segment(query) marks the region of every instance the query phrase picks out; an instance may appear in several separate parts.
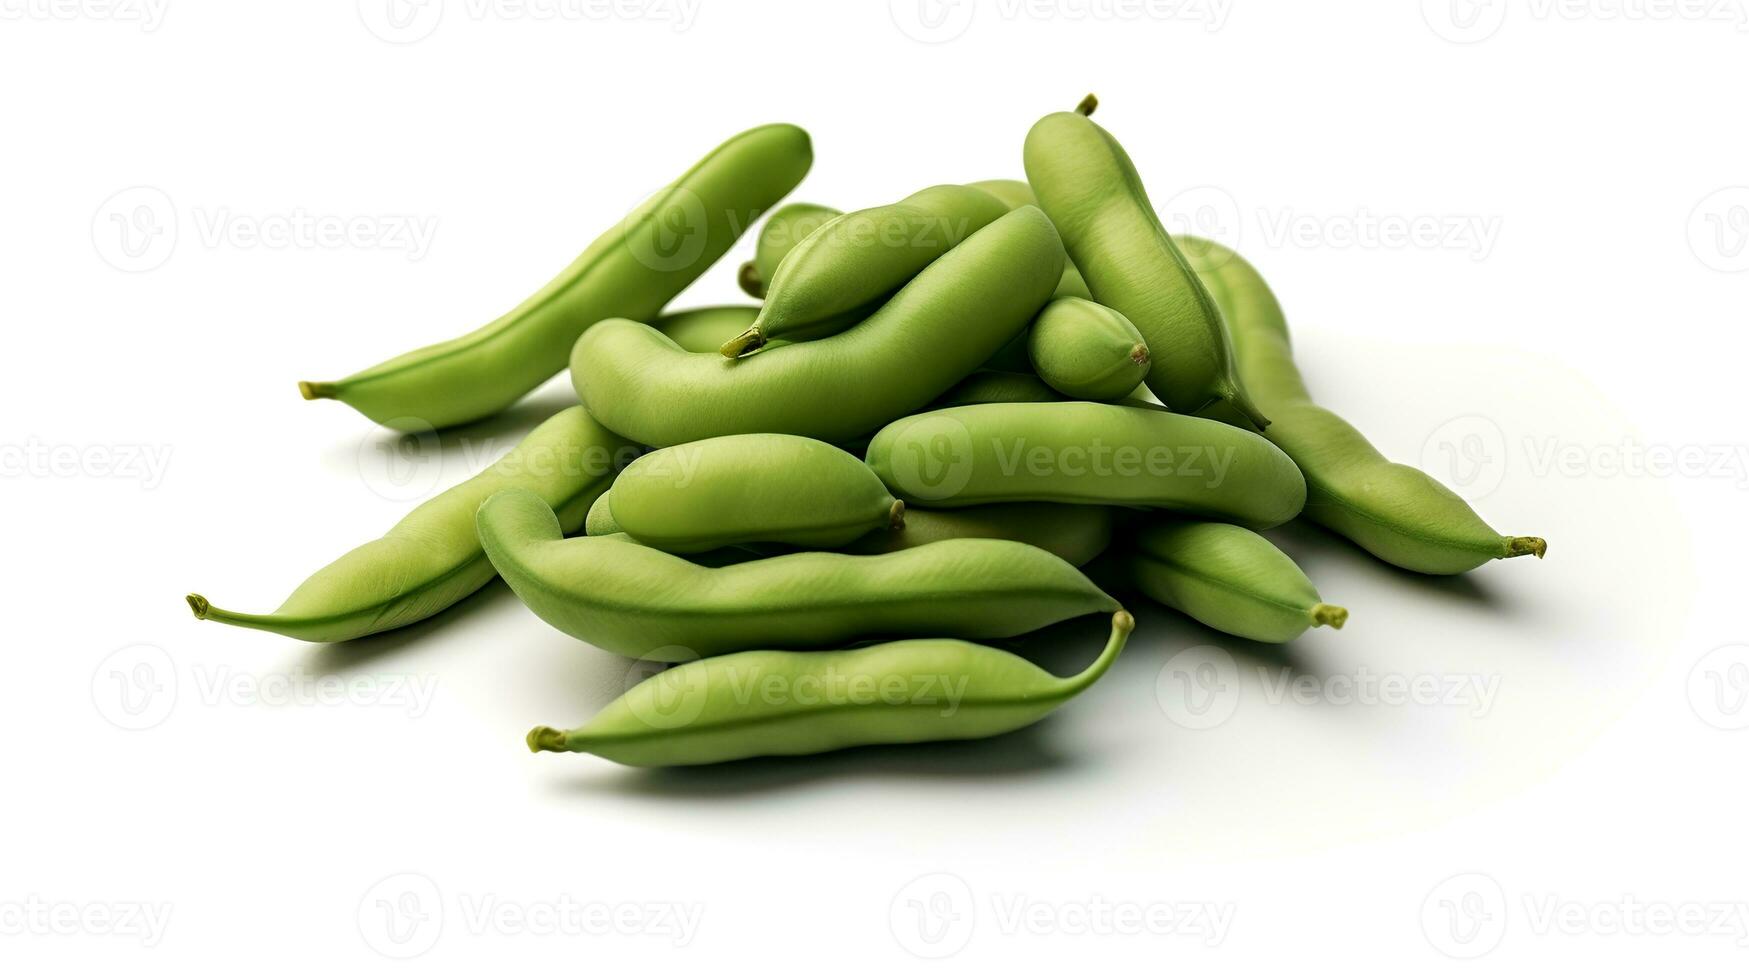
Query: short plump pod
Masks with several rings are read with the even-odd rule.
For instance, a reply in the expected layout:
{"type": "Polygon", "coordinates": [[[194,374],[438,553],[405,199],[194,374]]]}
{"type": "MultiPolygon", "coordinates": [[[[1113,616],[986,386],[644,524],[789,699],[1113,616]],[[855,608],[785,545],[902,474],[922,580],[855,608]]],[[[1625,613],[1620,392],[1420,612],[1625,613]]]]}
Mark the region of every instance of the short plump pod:
{"type": "Polygon", "coordinates": [[[904,507],[860,458],[824,442],[800,436],[760,433],[723,436],[652,451],[629,465],[613,483],[610,506],[613,524],[642,544],[675,554],[702,552],[735,544],[765,542],[824,549],[845,545],[876,529],[891,531],[904,526],[904,507]]]}
{"type": "Polygon", "coordinates": [[[962,405],[1013,402],[1050,402],[1066,400],[1066,396],[1047,384],[1035,374],[987,369],[981,369],[968,376],[930,404],[930,408],[946,408],[962,405]]]}
{"type": "Polygon", "coordinates": [[[1035,319],[1027,335],[1028,356],[1036,374],[1051,387],[1075,399],[1112,402],[1128,396],[1149,374],[1150,348],[1130,321],[1117,311],[1086,299],[1062,298],[1050,302],[1035,319]]]}
{"type": "Polygon", "coordinates": [[[671,299],[724,254],[746,226],[799,183],[813,161],[809,137],[796,126],[778,124],[756,128],[733,137],[591,244],[571,265],[509,313],[464,336],[407,353],[336,382],[302,382],[299,387],[306,398],[338,398],[380,424],[405,431],[439,428],[480,419],[502,410],[562,369],[577,337],[596,321],[610,317],[653,318],[671,299]]]}
{"type": "Polygon", "coordinates": [[[1024,157],[1028,182],[1062,236],[1072,261],[1085,278],[1093,299],[1124,314],[1143,335],[1152,353],[1147,385],[1172,410],[1193,413],[1218,400],[1228,401],[1258,429],[1269,422],[1252,402],[1235,372],[1219,311],[1155,214],[1139,177],[1127,154],[1112,136],[1080,112],[1058,112],[1041,119],[1025,138],[1024,157]]]}
{"type": "Polygon", "coordinates": [[[1101,506],[1021,502],[983,505],[949,510],[906,509],[904,528],[896,532],[875,532],[864,536],[844,549],[856,553],[887,553],[950,539],[987,538],[1022,542],[1043,549],[1080,568],[1104,552],[1111,541],[1114,519],[1112,508],[1101,506]]]}
{"type": "Polygon", "coordinates": [[[951,639],[913,639],[841,651],[746,651],[677,666],[642,681],[579,728],[567,731],[539,726],[526,737],[531,751],[583,752],[630,766],[672,766],[704,764],[762,756],[789,756],[819,753],[853,746],[983,738],[1019,729],[1039,720],[1100,679],[1121,652],[1134,624],[1128,612],[1114,612],[1109,640],[1095,661],[1078,675],[1060,678],[1007,651],[951,639]]]}
{"type": "Polygon", "coordinates": [[[566,531],[575,531],[595,499],[634,453],[635,447],[599,426],[580,406],[562,411],[535,429],[512,450],[481,473],[422,504],[380,538],[356,548],[309,577],[271,614],[246,614],[218,608],[200,594],[186,597],[197,618],[274,632],[312,642],[337,642],[404,626],[433,615],[471,594],[495,577],[474,529],[474,513],[485,499],[502,490],[518,488],[555,512],[555,522],[566,531]]]}
{"type": "Polygon", "coordinates": [[[804,435],[835,443],[849,442],[929,403],[976,368],[1021,331],[1048,299],[1064,258],[1056,232],[1040,210],[1025,207],[996,220],[925,269],[868,319],[838,335],[770,350],[744,360],[688,353],[650,327],[625,320],[608,320],[594,326],[579,339],[572,360],[572,380],[583,403],[609,428],[647,445],[666,446],[732,433],[774,432],[804,435]]]}
{"type": "Polygon", "coordinates": [[[1312,583],[1292,560],[1261,535],[1236,525],[1156,517],[1138,529],[1121,562],[1131,581],[1143,594],[1219,631],[1263,642],[1286,643],[1313,626],[1341,627],[1347,620],[1347,609],[1324,603],[1312,583]]]}
{"type": "Polygon", "coordinates": [[[1405,569],[1430,574],[1457,574],[1499,558],[1545,554],[1546,545],[1542,538],[1505,536],[1492,529],[1462,498],[1420,470],[1388,461],[1354,426],[1313,402],[1293,360],[1290,338],[1282,309],[1262,276],[1238,254],[1214,242],[1186,238],[1186,251],[1226,314],[1243,378],[1275,423],[1265,435],[1292,457],[1304,474],[1309,492],[1304,516],[1346,537],[1378,558],[1405,569]]]}
{"type": "Polygon", "coordinates": [[[843,212],[837,209],[817,204],[797,202],[782,206],[771,213],[757,238],[754,258],[743,264],[738,273],[739,286],[751,297],[763,299],[776,269],[786,255],[806,237],[843,212]]]}
{"type": "Polygon", "coordinates": [[[671,339],[683,349],[692,352],[714,352],[726,341],[746,329],[758,314],[758,307],[746,305],[725,305],[689,309],[667,312],[650,323],[652,327],[671,339]]]}
{"type": "Polygon", "coordinates": [[[1259,528],[1275,526],[1297,515],[1305,501],[1306,485],[1290,458],[1254,432],[1212,420],[1173,414],[1159,409],[1078,401],[1053,403],[996,403],[943,409],[895,421],[875,434],[865,459],[894,493],[909,504],[940,508],[1013,501],[1077,503],[1163,508],[1259,528]]]}
{"type": "Polygon", "coordinates": [[[511,490],[488,500],[477,516],[480,537],[493,564],[528,608],[555,628],[606,650],[630,657],[675,661],[758,648],[808,649],[879,637],[947,636],[972,640],[1012,636],[1084,614],[1116,611],[1120,606],[1071,565],[1040,549],[1010,541],[971,539],[946,541],[890,554],[868,556],[806,551],[713,570],[617,536],[564,538],[554,514],[537,495],[511,490]]]}
{"type": "Polygon", "coordinates": [[[721,347],[725,357],[748,355],[775,339],[792,339],[805,330],[810,337],[820,336],[817,326],[886,299],[932,262],[1008,211],[1000,201],[983,191],[960,185],[939,185],[924,189],[895,204],[848,213],[833,219],[788,251],[770,279],[760,315],[745,333],[721,347]]]}

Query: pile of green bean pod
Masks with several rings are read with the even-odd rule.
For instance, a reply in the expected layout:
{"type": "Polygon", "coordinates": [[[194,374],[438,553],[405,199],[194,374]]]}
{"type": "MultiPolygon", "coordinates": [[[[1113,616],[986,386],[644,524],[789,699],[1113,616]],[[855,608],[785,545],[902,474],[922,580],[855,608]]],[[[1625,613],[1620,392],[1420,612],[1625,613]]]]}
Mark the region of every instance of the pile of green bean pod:
{"type": "Polygon", "coordinates": [[[350,640],[425,620],[499,577],[536,618],[598,651],[665,667],[577,726],[529,731],[530,750],[587,753],[627,766],[682,766],[885,744],[994,737],[1036,722],[1105,677],[1136,625],[1114,593],[1161,605],[1199,627],[1257,643],[1317,643],[1350,620],[1264,532],[1300,518],[1326,526],[1387,563],[1426,574],[1460,574],[1500,557],[1546,553],[1542,538],[1503,536],[1427,474],[1387,461],[1353,426],[1313,403],[1295,364],[1282,307],[1256,270],[1228,247],[1167,232],[1127,151],[1092,115],[1091,95],[1073,112],[1048,113],[1014,145],[1027,176],[935,185],[860,211],[780,201],[813,163],[808,134],[782,123],[735,135],[598,240],[562,274],[497,322],[330,383],[301,383],[305,397],[338,399],[391,429],[433,430],[495,415],[567,363],[579,405],[559,411],[483,472],[421,504],[391,530],[313,574],[272,613],[238,613],[189,594],[195,617],[318,643],[350,640]],[[1084,669],[1064,678],[991,645],[1069,621],[1097,624],[1106,641],[1084,669]],[[750,255],[728,271],[755,304],[669,308],[670,301],[758,225],[750,255]]]}

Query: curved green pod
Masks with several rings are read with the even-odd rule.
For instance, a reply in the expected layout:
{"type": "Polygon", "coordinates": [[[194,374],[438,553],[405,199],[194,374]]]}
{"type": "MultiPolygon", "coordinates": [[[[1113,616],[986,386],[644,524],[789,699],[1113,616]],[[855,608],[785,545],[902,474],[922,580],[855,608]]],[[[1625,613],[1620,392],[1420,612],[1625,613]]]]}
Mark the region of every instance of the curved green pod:
{"type": "Polygon", "coordinates": [[[896,532],[874,532],[843,549],[855,553],[886,553],[951,539],[983,538],[1019,541],[1047,551],[1075,566],[1084,566],[1105,551],[1111,541],[1114,521],[1113,509],[1105,506],[1018,502],[939,510],[910,507],[905,511],[905,526],[896,532]]]}
{"type": "Polygon", "coordinates": [[[196,618],[268,631],[311,642],[337,642],[397,628],[430,617],[478,590],[495,576],[474,530],[474,513],[483,501],[499,491],[518,488],[555,512],[555,522],[566,532],[578,528],[593,502],[636,448],[603,428],[578,406],[552,416],[485,471],[421,504],[382,537],[354,549],[310,576],[271,614],[247,614],[216,607],[198,593],[186,597],[196,618]]]}
{"type": "Polygon", "coordinates": [[[1038,721],[1100,679],[1121,652],[1135,623],[1127,612],[1114,612],[1110,635],[1102,652],[1090,666],[1072,677],[1058,677],[1007,651],[950,639],[913,639],[847,650],[806,652],[748,651],[683,664],[647,678],[575,730],[536,727],[525,739],[531,751],[583,752],[629,766],[672,766],[706,764],[753,757],[813,754],[853,746],[983,738],[1019,729],[1038,721]]]}
{"type": "Polygon", "coordinates": [[[1049,303],[1038,315],[1027,334],[1028,355],[1034,371],[1047,385],[1072,398],[1093,401],[1116,402],[1128,396],[1149,374],[1150,350],[1138,331],[1122,313],[1091,301],[1075,298],[1061,298],[1049,303]]]}
{"type": "Polygon", "coordinates": [[[666,446],[727,434],[767,431],[803,435],[835,443],[848,442],[925,405],[973,371],[1023,328],[1047,299],[1064,257],[1054,228],[1038,209],[1025,208],[1006,214],[927,267],[868,319],[838,335],[773,349],[743,360],[688,353],[647,326],[624,320],[603,321],[580,337],[572,358],[572,380],[583,403],[609,428],[647,445],[666,446]]]}
{"type": "Polygon", "coordinates": [[[1313,402],[1293,360],[1290,336],[1281,307],[1261,275],[1237,253],[1216,243],[1187,237],[1185,252],[1223,310],[1232,332],[1240,373],[1275,424],[1264,434],[1292,458],[1304,474],[1309,492],[1304,516],[1346,537],[1380,559],[1408,570],[1431,574],[1457,574],[1492,560],[1527,555],[1543,556],[1547,546],[1542,538],[1505,536],[1494,530],[1459,496],[1419,469],[1388,461],[1354,426],[1313,402]]]}
{"type": "Polygon", "coordinates": [[[746,329],[758,314],[758,307],[749,305],[723,305],[687,309],[667,312],[651,322],[650,326],[668,337],[685,350],[697,353],[717,351],[722,343],[746,329]]]}
{"type": "Polygon", "coordinates": [[[1046,383],[1035,374],[987,369],[981,369],[968,376],[929,405],[930,409],[954,407],[960,405],[1014,402],[1050,402],[1066,400],[1066,396],[1046,383]]]}
{"type": "Polygon", "coordinates": [[[584,523],[584,535],[597,537],[625,533],[614,518],[610,504],[611,486],[598,495],[587,512],[584,523]]]}
{"type": "Polygon", "coordinates": [[[766,221],[756,241],[755,258],[743,264],[738,271],[738,285],[751,297],[763,299],[777,267],[785,256],[803,240],[843,212],[837,209],[817,204],[797,202],[777,208],[766,221]]]}
{"type": "Polygon", "coordinates": [[[943,508],[1022,500],[1163,508],[1263,528],[1283,523],[1299,513],[1305,500],[1305,484],[1292,460],[1260,435],[1221,422],[1147,408],[1089,402],[972,404],[898,419],[874,435],[865,459],[896,496],[910,504],[943,508]]]}
{"type": "Polygon", "coordinates": [[[610,317],[653,318],[677,294],[724,254],[753,219],[790,191],[808,170],[813,157],[807,133],[789,124],[757,127],[730,139],[600,237],[561,273],[507,314],[464,336],[409,352],[335,382],[299,382],[306,399],[339,399],[383,426],[409,431],[446,427],[480,419],[502,410],[562,369],[577,337],[595,322],[610,317]]]}
{"type": "Polygon", "coordinates": [[[1255,406],[1235,372],[1219,310],[1155,214],[1137,172],[1123,148],[1103,129],[1079,111],[1054,113],[1041,119],[1026,136],[1024,153],[1027,178],[1042,207],[1061,233],[1068,253],[1090,288],[1092,299],[1125,315],[1143,335],[1153,355],[1147,380],[1150,388],[1172,410],[1194,414],[1216,401],[1226,401],[1260,430],[1270,422],[1255,406]]]}
{"type": "MultiPolygon", "coordinates": [[[[993,195],[1011,210],[1024,206],[1040,206],[1038,201],[1030,186],[1024,181],[1009,179],[993,179],[972,182],[968,185],[993,195]]],[[[1072,261],[1066,262],[1053,299],[1072,297],[1092,299],[1091,292],[1084,278],[1072,261]]]]}
{"type": "Polygon", "coordinates": [[[950,636],[969,640],[1013,636],[1080,615],[1117,611],[1119,605],[1071,565],[1040,549],[1007,540],[950,540],[890,554],[865,556],[809,551],[711,569],[616,536],[565,538],[550,508],[535,494],[509,490],[488,500],[477,516],[480,537],[494,566],[525,604],[550,625],[574,637],[624,656],[674,661],[755,648],[807,649],[876,637],[950,636]]]}
{"type": "Polygon", "coordinates": [[[1122,563],[1131,581],[1143,594],[1222,632],[1263,642],[1286,643],[1314,626],[1342,627],[1349,616],[1346,609],[1323,602],[1315,586],[1291,559],[1258,533],[1230,524],[1162,518],[1153,519],[1136,531],[1122,563]]]}
{"type": "Polygon", "coordinates": [[[820,336],[817,326],[883,301],[935,260],[1007,212],[1002,203],[987,193],[961,185],[938,185],[924,189],[895,204],[848,213],[833,219],[795,246],[783,258],[769,282],[760,315],[745,332],[722,346],[723,356],[734,358],[755,352],[774,339],[794,339],[805,330],[810,337],[820,336]]]}
{"type": "Polygon", "coordinates": [[[763,542],[827,549],[847,544],[876,529],[892,530],[904,527],[904,508],[860,458],[830,444],[799,436],[760,433],[723,436],[652,451],[628,465],[613,484],[610,505],[613,524],[642,544],[678,555],[701,552],[736,544],[763,542]]]}

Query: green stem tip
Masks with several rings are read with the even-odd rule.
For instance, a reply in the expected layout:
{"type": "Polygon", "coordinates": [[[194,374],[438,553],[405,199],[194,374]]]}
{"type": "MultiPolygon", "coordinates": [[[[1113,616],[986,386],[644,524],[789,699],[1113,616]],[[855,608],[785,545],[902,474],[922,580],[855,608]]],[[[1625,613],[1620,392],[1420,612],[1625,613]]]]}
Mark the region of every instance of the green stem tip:
{"type": "Polygon", "coordinates": [[[1544,557],[1547,549],[1546,541],[1539,537],[1507,537],[1505,541],[1505,553],[1503,557],[1516,557],[1526,555],[1533,555],[1540,559],[1544,557]]]}
{"type": "Polygon", "coordinates": [[[727,358],[734,359],[754,352],[765,346],[766,340],[757,326],[753,326],[726,342],[720,348],[720,352],[727,358]]]}
{"type": "Polygon", "coordinates": [[[1315,626],[1328,626],[1338,630],[1342,629],[1348,619],[1349,613],[1346,608],[1321,602],[1314,605],[1310,611],[1315,626]]]}
{"type": "Polygon", "coordinates": [[[209,602],[204,596],[197,594],[187,594],[185,598],[195,617],[201,620],[206,620],[211,607],[209,602]]]}
{"type": "Polygon", "coordinates": [[[905,505],[903,500],[895,499],[889,511],[889,528],[893,531],[902,531],[905,527],[905,505]]]}
{"type": "Polygon", "coordinates": [[[746,261],[739,267],[737,275],[738,284],[743,291],[754,298],[764,298],[766,291],[766,287],[758,271],[756,263],[752,261],[746,261]]]}
{"type": "Polygon", "coordinates": [[[1098,100],[1095,94],[1089,93],[1080,102],[1076,107],[1076,112],[1084,116],[1091,116],[1098,106],[1098,100]]]}
{"type": "Polygon", "coordinates": [[[1150,359],[1150,352],[1145,343],[1137,343],[1132,348],[1129,355],[1131,361],[1138,365],[1144,365],[1149,363],[1150,359]]]}
{"type": "Polygon", "coordinates": [[[542,751],[557,752],[567,751],[566,740],[563,732],[547,726],[537,726],[526,735],[526,742],[531,752],[537,753],[542,751]]]}
{"type": "Polygon", "coordinates": [[[300,393],[305,400],[330,399],[336,397],[338,388],[336,384],[325,382],[319,382],[299,381],[298,385],[300,393]]]}

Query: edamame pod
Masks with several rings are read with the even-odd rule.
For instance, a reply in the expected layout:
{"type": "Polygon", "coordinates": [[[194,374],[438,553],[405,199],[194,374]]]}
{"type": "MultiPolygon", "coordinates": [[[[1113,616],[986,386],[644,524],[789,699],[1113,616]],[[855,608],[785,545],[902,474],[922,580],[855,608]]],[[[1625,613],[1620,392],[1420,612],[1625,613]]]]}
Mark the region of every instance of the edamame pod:
{"type": "Polygon", "coordinates": [[[1023,208],[1003,216],[927,267],[868,319],[841,334],[772,350],[741,360],[687,353],[648,326],[624,320],[605,320],[582,335],[572,356],[573,382],[583,403],[609,428],[647,445],[666,446],[732,433],[775,432],[808,436],[830,442],[848,442],[928,403],[970,373],[1019,332],[1046,301],[1064,260],[1060,243],[1048,219],[1035,208],[1023,208]]]}
{"type": "Polygon", "coordinates": [[[945,636],[973,639],[1013,636],[1082,614],[1118,611],[1119,605],[1071,565],[1040,549],[1010,541],[966,539],[940,542],[890,554],[866,556],[807,551],[712,570],[618,536],[565,538],[550,508],[532,492],[506,491],[486,501],[476,519],[488,557],[518,596],[542,619],[567,634],[621,655],[673,661],[757,648],[805,649],[872,637],[945,636]]]}
{"type": "Polygon", "coordinates": [[[584,533],[589,536],[602,536],[625,533],[615,520],[612,513],[610,501],[611,495],[611,487],[601,493],[593,502],[586,515],[584,525],[584,533]]]}
{"type": "Polygon", "coordinates": [[[894,204],[845,214],[833,219],[792,249],[783,259],[770,280],[760,315],[746,332],[723,345],[723,356],[734,358],[755,352],[774,339],[794,339],[799,332],[884,300],[936,259],[1008,211],[1001,202],[983,191],[960,185],[935,185],[894,204]]]}
{"type": "Polygon", "coordinates": [[[427,618],[465,598],[495,577],[474,529],[474,514],[481,502],[502,489],[517,488],[555,512],[555,524],[565,530],[576,530],[595,499],[636,449],[601,426],[580,407],[572,407],[545,421],[487,470],[420,505],[381,538],[354,549],[308,578],[271,614],[245,614],[216,607],[198,593],[186,597],[196,618],[269,631],[312,642],[335,642],[389,630],[427,618]]]}
{"type": "Polygon", "coordinates": [[[305,399],[337,398],[384,426],[411,431],[455,425],[489,416],[505,408],[563,368],[576,338],[598,320],[619,316],[647,320],[728,250],[743,229],[797,184],[812,163],[808,134],[793,125],[777,124],[752,129],[729,140],[599,238],[563,272],[509,313],[462,337],[413,351],[335,382],[300,382],[305,399]]]}
{"type": "MultiPolygon", "coordinates": [[[[1023,206],[1040,206],[1030,186],[1024,181],[1009,179],[994,179],[974,182],[966,186],[978,188],[994,196],[1011,210],[1023,206]]],[[[1053,300],[1070,297],[1092,299],[1091,293],[1083,277],[1072,261],[1065,263],[1053,300]]]]}
{"type": "Polygon", "coordinates": [[[1279,303],[1261,275],[1237,253],[1215,242],[1185,237],[1185,252],[1224,312],[1232,334],[1241,374],[1275,424],[1264,434],[1296,461],[1309,487],[1305,517],[1344,536],[1382,560],[1409,570],[1431,574],[1457,574],[1499,558],[1545,554],[1546,544],[1542,538],[1503,536],[1491,528],[1462,498],[1420,470],[1388,461],[1354,426],[1313,402],[1294,362],[1286,320],[1279,303]]]}
{"type": "Polygon", "coordinates": [[[904,505],[889,494],[879,478],[857,457],[827,443],[798,436],[762,433],[724,436],[652,451],[628,465],[613,484],[610,503],[613,524],[642,544],[675,554],[702,552],[734,544],[767,542],[826,549],[842,546],[876,529],[895,530],[904,526],[904,505]]]}
{"type": "Polygon", "coordinates": [[[1100,555],[1111,542],[1114,519],[1112,508],[1100,506],[1021,502],[975,506],[949,510],[929,510],[913,507],[906,510],[905,527],[897,532],[876,532],[865,536],[845,549],[854,553],[883,553],[912,548],[938,541],[965,538],[985,538],[1018,541],[1038,547],[1080,568],[1100,555]]]}
{"type": "Polygon", "coordinates": [[[1269,643],[1287,643],[1315,625],[1341,629],[1348,617],[1347,609],[1322,602],[1317,590],[1299,567],[1263,536],[1231,524],[1156,518],[1138,530],[1123,563],[1132,581],[1143,594],[1221,632],[1269,643]]]}
{"type": "Polygon", "coordinates": [[[842,651],[816,652],[746,651],[677,666],[642,681],[579,728],[567,731],[538,726],[525,739],[531,751],[585,752],[632,767],[705,764],[753,757],[813,754],[852,746],[982,738],[1012,731],[1034,723],[1100,679],[1121,652],[1135,623],[1127,612],[1115,612],[1107,645],[1090,667],[1071,677],[1058,677],[1007,651],[951,639],[914,639],[842,651]]]}
{"type": "Polygon", "coordinates": [[[758,314],[758,307],[746,305],[726,305],[688,309],[666,313],[651,322],[651,326],[671,339],[682,348],[691,352],[714,352],[728,339],[745,330],[758,314]]]}
{"type": "Polygon", "coordinates": [[[1115,402],[1128,396],[1149,374],[1150,348],[1130,321],[1117,311],[1086,299],[1066,298],[1054,300],[1041,311],[1028,332],[1028,356],[1037,375],[1051,387],[1072,398],[1093,401],[1115,402]]]}
{"type": "Polygon", "coordinates": [[[797,202],[780,207],[768,218],[757,239],[755,258],[741,265],[737,280],[744,292],[755,298],[764,298],[768,284],[782,260],[795,246],[829,221],[844,213],[840,210],[822,205],[797,202]]]}
{"type": "Polygon", "coordinates": [[[1043,208],[1061,233],[1072,261],[1085,278],[1094,300],[1125,315],[1143,335],[1152,353],[1148,387],[1173,411],[1195,413],[1216,401],[1227,401],[1260,430],[1270,423],[1247,394],[1234,370],[1220,311],[1157,218],[1135,168],[1119,143],[1079,110],[1048,115],[1035,124],[1025,140],[1024,154],[1027,177],[1043,208]]]}
{"type": "Polygon", "coordinates": [[[1260,435],[1221,422],[1147,408],[1089,402],[970,404],[893,421],[874,436],[867,451],[867,462],[898,497],[910,504],[943,508],[1021,500],[1165,508],[1260,528],[1275,526],[1297,515],[1305,501],[1305,484],[1292,460],[1260,435]]]}

